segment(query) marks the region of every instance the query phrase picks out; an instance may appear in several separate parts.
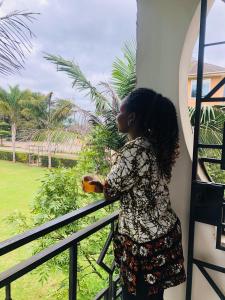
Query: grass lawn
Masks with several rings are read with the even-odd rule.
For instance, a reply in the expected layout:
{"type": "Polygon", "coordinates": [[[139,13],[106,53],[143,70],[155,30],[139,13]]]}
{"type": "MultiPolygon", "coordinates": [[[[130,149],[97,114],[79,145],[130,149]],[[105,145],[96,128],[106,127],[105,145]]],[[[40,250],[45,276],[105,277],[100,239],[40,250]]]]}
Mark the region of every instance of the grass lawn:
{"type": "MultiPolygon", "coordinates": [[[[0,233],[1,231],[0,241],[4,240],[10,237],[14,234],[14,227],[6,222],[7,216],[14,213],[15,210],[19,210],[27,215],[29,214],[29,203],[32,199],[41,183],[41,179],[48,169],[44,168],[33,167],[20,163],[14,163],[0,160],[0,233]]],[[[18,300],[25,300],[30,299],[35,300],[40,299],[45,300],[53,300],[48,294],[49,290],[57,289],[58,285],[57,281],[61,274],[52,274],[50,283],[49,281],[47,287],[38,282],[38,276],[35,274],[28,274],[23,277],[12,284],[12,298],[18,300]]],[[[31,246],[27,245],[0,258],[0,270],[2,271],[11,266],[27,258],[31,255],[31,246]]],[[[0,300],[6,299],[2,290],[0,290],[0,300]]]]}
{"type": "Polygon", "coordinates": [[[0,240],[3,240],[11,236],[11,232],[9,228],[5,226],[4,218],[11,214],[16,210],[19,210],[27,214],[29,210],[29,203],[32,199],[41,183],[41,179],[47,170],[43,168],[33,167],[20,163],[13,164],[15,163],[0,160],[0,223],[1,235],[0,240]]]}

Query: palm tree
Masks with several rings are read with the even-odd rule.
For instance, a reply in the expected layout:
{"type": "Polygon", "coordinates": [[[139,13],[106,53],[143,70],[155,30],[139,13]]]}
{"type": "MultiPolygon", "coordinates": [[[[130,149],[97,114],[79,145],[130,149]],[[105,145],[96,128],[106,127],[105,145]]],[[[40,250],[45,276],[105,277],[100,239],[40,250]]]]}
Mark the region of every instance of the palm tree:
{"type": "Polygon", "coordinates": [[[9,92],[5,91],[4,89],[0,88],[0,111],[3,115],[9,119],[9,121],[11,128],[11,138],[12,142],[13,158],[13,162],[17,161],[16,160],[15,147],[16,149],[16,136],[18,127],[20,124],[22,120],[23,116],[22,117],[22,112],[24,108],[21,101],[29,97],[30,97],[30,93],[28,90],[22,91],[19,89],[18,85],[17,85],[13,87],[9,86],[9,92]]]}
{"type": "MultiPolygon", "coordinates": [[[[200,122],[200,131],[199,142],[205,144],[216,144],[221,145],[223,141],[223,128],[225,120],[225,107],[223,106],[215,105],[217,106],[207,106],[203,105],[201,109],[200,122]]],[[[208,149],[201,149],[200,154],[206,156],[210,154],[216,157],[220,157],[221,155],[221,151],[216,149],[214,149],[212,153],[212,151],[208,149]]],[[[189,107],[189,114],[192,127],[193,125],[194,127],[195,119],[195,108],[191,107],[190,109],[189,107]]]]}
{"type": "MultiPolygon", "coordinates": [[[[79,66],[72,61],[66,60],[60,56],[50,55],[52,54],[46,54],[45,58],[57,66],[57,71],[65,72],[72,80],[72,86],[83,92],[86,92],[86,95],[90,97],[95,106],[95,112],[86,111],[86,115],[91,123],[100,127],[103,131],[108,133],[108,137],[105,141],[105,146],[110,149],[117,150],[125,143],[126,139],[124,135],[118,133],[116,125],[116,116],[118,113],[121,100],[131,92],[136,87],[136,52],[134,43],[126,44],[125,45],[122,50],[123,50],[124,59],[116,58],[113,64],[112,73],[112,78],[110,82],[100,82],[97,87],[92,85],[81,70],[79,66]]],[[[76,105],[75,109],[84,113],[85,111],[76,105]]]]}
{"type": "MultiPolygon", "coordinates": [[[[86,112],[89,119],[93,124],[97,124],[101,126],[103,130],[109,132],[108,139],[106,146],[114,150],[119,149],[125,141],[124,136],[118,134],[116,126],[116,117],[121,99],[125,97],[135,88],[136,82],[136,56],[134,44],[126,44],[123,48],[123,59],[117,58],[113,61],[112,76],[110,83],[104,82],[100,82],[97,89],[85,76],[78,65],[71,61],[63,59],[61,56],[56,56],[48,54],[44,57],[53,63],[57,66],[57,71],[65,72],[72,80],[72,87],[76,88],[80,91],[85,91],[95,105],[95,113],[86,112]]],[[[203,106],[201,112],[200,142],[208,144],[222,144],[222,127],[225,120],[225,108],[220,106],[203,106]]],[[[195,108],[189,108],[190,119],[192,126],[194,126],[195,108]]],[[[204,154],[209,150],[203,149],[201,154],[204,154]]],[[[219,155],[219,150],[215,150],[216,155],[219,155]]],[[[76,110],[80,110],[78,106],[76,110]]]]}
{"type": "Polygon", "coordinates": [[[11,136],[10,135],[10,129],[9,129],[10,127],[8,123],[4,121],[0,121],[0,137],[1,143],[0,141],[0,146],[3,146],[3,138],[11,136]]]}
{"type": "MultiPolygon", "coordinates": [[[[26,56],[31,51],[32,45],[30,40],[34,36],[27,23],[32,22],[35,18],[36,13],[27,12],[21,11],[14,11],[5,16],[0,17],[0,30],[1,34],[0,43],[0,73],[6,75],[14,73],[22,68],[24,64],[26,56]]],[[[2,0],[0,6],[1,6],[3,2],[2,0]]]]}
{"type": "Polygon", "coordinates": [[[51,92],[46,96],[39,94],[33,94],[33,98],[28,101],[22,101],[25,106],[23,111],[23,115],[26,119],[30,127],[34,129],[31,135],[28,133],[29,139],[33,140],[40,138],[46,140],[47,144],[48,162],[48,167],[51,168],[52,164],[52,145],[55,140],[59,138],[59,130],[61,134],[61,129],[64,133],[65,122],[72,113],[73,111],[73,105],[71,101],[63,99],[56,100],[52,101],[53,92],[51,92]]]}
{"type": "Polygon", "coordinates": [[[71,115],[73,106],[71,102],[67,100],[61,100],[55,103],[52,102],[52,97],[53,93],[51,92],[48,97],[47,99],[48,109],[47,113],[43,119],[42,120],[42,121],[45,126],[46,131],[47,135],[47,141],[48,161],[48,167],[51,168],[51,152],[52,154],[51,146],[52,142],[51,135],[56,130],[62,127],[64,121],[71,115]]]}

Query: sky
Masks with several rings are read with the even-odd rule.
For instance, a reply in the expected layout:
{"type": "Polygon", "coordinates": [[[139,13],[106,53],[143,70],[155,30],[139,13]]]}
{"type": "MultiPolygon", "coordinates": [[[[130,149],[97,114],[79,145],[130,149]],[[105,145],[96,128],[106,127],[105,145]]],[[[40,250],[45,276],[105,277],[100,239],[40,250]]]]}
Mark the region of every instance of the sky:
{"type": "Polygon", "coordinates": [[[95,84],[105,80],[109,80],[111,74],[112,64],[116,56],[121,57],[121,49],[126,41],[130,41],[135,40],[136,34],[136,0],[26,0],[4,0],[3,4],[0,8],[0,14],[3,15],[14,10],[23,10],[41,13],[31,25],[31,28],[36,37],[33,41],[33,48],[31,53],[27,58],[25,65],[25,70],[21,70],[19,74],[2,77],[0,85],[6,88],[10,85],[19,84],[20,88],[24,89],[28,88],[34,91],[39,91],[45,93],[54,92],[55,97],[60,98],[68,98],[73,100],[84,108],[87,108],[90,104],[89,99],[79,92],[72,88],[72,81],[65,73],[57,72],[54,65],[43,58],[44,52],[61,56],[66,59],[72,60],[79,65],[81,69],[90,81],[95,84]]]}
{"type": "MultiPolygon", "coordinates": [[[[89,99],[71,87],[72,80],[65,74],[61,72],[57,72],[55,66],[43,58],[45,52],[52,54],[59,55],[68,60],[72,60],[79,65],[81,69],[87,77],[93,84],[110,79],[111,69],[112,63],[117,55],[121,57],[121,49],[126,41],[135,40],[136,32],[136,0],[15,0],[4,0],[3,4],[0,8],[0,14],[3,15],[14,10],[22,10],[36,12],[40,13],[35,21],[31,24],[31,28],[36,37],[33,41],[33,48],[31,53],[27,58],[24,70],[21,70],[19,74],[2,77],[0,85],[7,89],[8,85],[14,85],[19,84],[20,88],[24,89],[28,88],[34,91],[46,93],[53,91],[56,98],[66,98],[74,101],[84,108],[92,108],[89,99]]],[[[225,40],[225,5],[221,0],[217,0],[208,17],[207,34],[207,42],[211,42],[225,40]]],[[[206,49],[206,62],[224,66],[225,68],[225,45],[206,49]]],[[[197,58],[197,45],[193,52],[193,56],[197,58]]]]}
{"type": "MultiPolygon", "coordinates": [[[[207,21],[206,34],[206,43],[225,41],[225,3],[221,0],[216,0],[214,5],[208,15],[207,21]]],[[[219,45],[221,46],[207,47],[205,49],[205,62],[206,62],[225,67],[225,45],[219,45]]],[[[197,58],[198,54],[198,50],[197,43],[196,45],[193,52],[193,57],[197,58]]]]}

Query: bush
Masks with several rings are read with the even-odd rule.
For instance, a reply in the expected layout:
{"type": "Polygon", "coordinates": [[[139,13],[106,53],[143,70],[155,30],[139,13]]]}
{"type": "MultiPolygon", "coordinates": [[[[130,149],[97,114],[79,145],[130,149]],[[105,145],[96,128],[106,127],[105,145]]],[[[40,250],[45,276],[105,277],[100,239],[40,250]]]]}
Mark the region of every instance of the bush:
{"type": "MultiPolygon", "coordinates": [[[[52,157],[52,167],[63,167],[70,168],[75,166],[77,162],[75,162],[77,161],[72,159],[62,158],[52,157]]],[[[24,163],[28,163],[29,161],[29,154],[27,153],[20,152],[16,152],[16,161],[19,162],[24,163]]],[[[0,160],[5,160],[12,161],[13,159],[13,155],[11,151],[0,151],[0,160]]],[[[41,165],[44,167],[48,167],[48,157],[46,156],[41,156],[41,165]]],[[[34,159],[36,160],[37,159],[37,155],[34,155],[34,159]]]]}
{"type": "MultiPolygon", "coordinates": [[[[72,159],[60,158],[54,157],[53,156],[51,160],[52,162],[52,167],[63,167],[70,168],[75,166],[76,165],[76,161],[72,159]]],[[[41,159],[41,165],[44,167],[48,167],[48,156],[42,156],[41,159]]]]}
{"type": "Polygon", "coordinates": [[[28,163],[29,161],[29,157],[28,153],[16,152],[16,161],[23,163],[28,163]]]}
{"type": "Polygon", "coordinates": [[[12,152],[4,151],[0,151],[0,160],[7,160],[11,161],[13,158],[12,152]]]}
{"type": "MultiPolygon", "coordinates": [[[[24,163],[27,163],[29,160],[28,154],[27,153],[17,152],[16,153],[16,161],[24,163]]],[[[7,160],[12,161],[13,159],[13,155],[11,151],[0,151],[0,160],[7,160]]]]}
{"type": "MultiPolygon", "coordinates": [[[[102,198],[102,195],[91,193],[85,193],[82,191],[81,184],[82,175],[95,173],[100,170],[99,176],[103,175],[107,172],[104,160],[104,153],[95,151],[95,147],[88,146],[79,153],[76,166],[70,169],[60,168],[49,170],[46,174],[38,191],[33,201],[31,209],[32,214],[32,218],[26,218],[21,214],[15,214],[10,217],[10,222],[14,224],[14,227],[21,232],[26,228],[28,229],[43,224],[48,221],[75,210],[102,198]]],[[[109,234],[110,227],[109,225],[79,243],[78,252],[78,300],[86,300],[91,299],[102,289],[107,286],[108,278],[106,273],[96,262],[109,234]]],[[[119,203],[116,203],[97,211],[77,221],[63,227],[37,240],[33,247],[33,253],[35,254],[60,240],[106,216],[118,208],[119,203]]],[[[51,295],[56,300],[66,299],[68,287],[68,274],[69,258],[68,251],[65,251],[50,260],[37,270],[40,281],[44,283],[51,275],[50,271],[54,272],[56,269],[62,271],[63,279],[60,279],[60,287],[56,292],[50,291],[51,295]]],[[[104,261],[108,265],[112,265],[113,255],[113,250],[111,244],[104,261]]]]}

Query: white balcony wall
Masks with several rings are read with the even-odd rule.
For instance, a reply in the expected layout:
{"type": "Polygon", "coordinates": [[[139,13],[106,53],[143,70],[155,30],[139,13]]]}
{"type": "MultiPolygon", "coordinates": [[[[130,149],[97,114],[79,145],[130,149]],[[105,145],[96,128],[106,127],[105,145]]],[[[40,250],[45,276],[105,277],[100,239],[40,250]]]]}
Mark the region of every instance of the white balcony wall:
{"type": "MultiPolygon", "coordinates": [[[[185,258],[187,258],[188,242],[189,203],[190,197],[193,137],[188,116],[187,99],[187,77],[193,49],[199,30],[200,0],[137,0],[138,9],[137,24],[137,78],[139,87],[148,87],[157,91],[170,98],[174,103],[177,109],[180,129],[180,136],[181,154],[174,169],[170,189],[172,205],[180,218],[182,223],[183,235],[183,242],[185,258]]],[[[201,259],[225,267],[225,252],[215,249],[215,227],[199,223],[196,223],[195,240],[195,258],[201,259]]],[[[218,300],[218,297],[198,269],[194,267],[192,300],[218,300]]],[[[186,284],[166,290],[165,296],[165,300],[184,300],[186,284]]],[[[210,271],[208,272],[215,280],[225,293],[225,277],[223,274],[210,271]]],[[[199,169],[199,176],[203,179],[205,178],[199,169]]],[[[214,1],[209,0],[209,9],[214,1]]]]}

